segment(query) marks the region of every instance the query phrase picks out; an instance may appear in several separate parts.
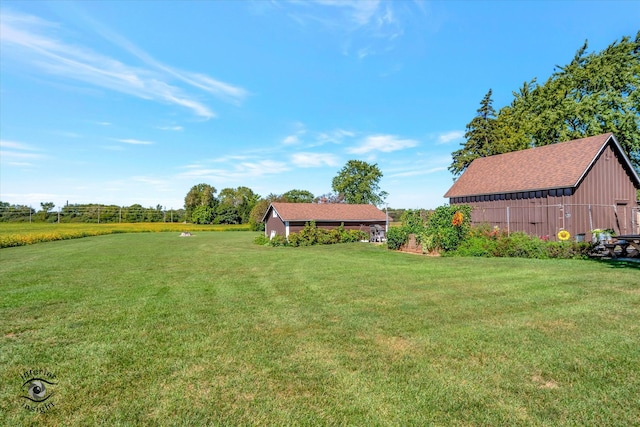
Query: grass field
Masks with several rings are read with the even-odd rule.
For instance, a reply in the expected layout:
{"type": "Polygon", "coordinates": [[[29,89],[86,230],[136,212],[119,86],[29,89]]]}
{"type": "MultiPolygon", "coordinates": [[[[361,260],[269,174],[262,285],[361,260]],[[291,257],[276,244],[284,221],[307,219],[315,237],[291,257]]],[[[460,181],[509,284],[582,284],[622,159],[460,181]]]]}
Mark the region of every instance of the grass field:
{"type": "Polygon", "coordinates": [[[0,249],[0,425],[367,425],[549,425],[638,426],[640,417],[640,270],[631,265],[586,261],[425,257],[389,251],[369,243],[295,248],[271,248],[252,244],[253,232],[199,232],[182,239],[175,233],[118,234],[0,249]],[[25,372],[32,368],[55,375],[49,407],[42,414],[25,409],[25,372]]]}
{"type": "Polygon", "coordinates": [[[6,222],[0,224],[0,248],[20,246],[44,242],[62,240],[109,234],[143,232],[224,231],[249,230],[249,224],[237,225],[206,225],[158,222],[152,223],[70,223],[16,223],[6,222]]]}

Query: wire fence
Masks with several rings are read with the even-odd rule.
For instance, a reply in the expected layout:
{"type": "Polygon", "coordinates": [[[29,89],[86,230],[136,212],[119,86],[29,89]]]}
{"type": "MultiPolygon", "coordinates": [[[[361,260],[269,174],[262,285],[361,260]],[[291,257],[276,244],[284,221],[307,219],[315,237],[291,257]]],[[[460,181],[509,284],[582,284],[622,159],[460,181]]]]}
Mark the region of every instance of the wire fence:
{"type": "Polygon", "coordinates": [[[30,222],[67,223],[77,222],[94,223],[125,223],[148,222],[160,222],[177,223],[186,221],[186,211],[182,209],[167,209],[160,206],[153,208],[145,208],[140,205],[124,206],[96,204],[86,205],[66,205],[62,207],[53,207],[49,209],[44,208],[37,210],[30,206],[22,205],[9,205],[5,203],[0,207],[0,222],[30,222]]]}
{"type": "Polygon", "coordinates": [[[640,208],[623,205],[575,204],[555,204],[549,205],[533,204],[529,206],[474,206],[471,215],[472,225],[486,224],[510,232],[520,231],[532,235],[552,238],[561,230],[568,230],[572,234],[588,239],[592,231],[598,229],[611,229],[617,234],[640,234],[640,208]]]}

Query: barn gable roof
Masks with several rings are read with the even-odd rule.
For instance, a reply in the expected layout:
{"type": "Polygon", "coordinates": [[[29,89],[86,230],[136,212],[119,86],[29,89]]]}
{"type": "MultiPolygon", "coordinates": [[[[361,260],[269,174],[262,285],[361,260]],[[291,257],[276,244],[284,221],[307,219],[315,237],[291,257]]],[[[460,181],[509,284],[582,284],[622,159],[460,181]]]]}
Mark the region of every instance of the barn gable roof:
{"type": "Polygon", "coordinates": [[[608,133],[590,137],[477,159],[472,162],[444,196],[445,198],[544,190],[562,188],[577,187],[609,142],[618,151],[630,173],[636,187],[640,188],[640,179],[624,152],[612,133],[608,133]]]}
{"type": "Polygon", "coordinates": [[[365,204],[325,204],[273,202],[267,210],[262,220],[263,222],[271,210],[275,209],[279,217],[285,221],[333,221],[344,222],[367,221],[385,221],[386,214],[373,205],[365,204]]]}

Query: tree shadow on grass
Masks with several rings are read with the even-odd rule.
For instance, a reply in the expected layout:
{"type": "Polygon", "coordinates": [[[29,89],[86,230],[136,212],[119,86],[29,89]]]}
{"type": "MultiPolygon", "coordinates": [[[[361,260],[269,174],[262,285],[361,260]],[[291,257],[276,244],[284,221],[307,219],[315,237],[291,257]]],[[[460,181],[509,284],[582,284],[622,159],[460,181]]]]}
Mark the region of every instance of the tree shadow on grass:
{"type": "Polygon", "coordinates": [[[590,258],[591,261],[607,265],[611,268],[625,268],[640,269],[640,258],[590,258]]]}

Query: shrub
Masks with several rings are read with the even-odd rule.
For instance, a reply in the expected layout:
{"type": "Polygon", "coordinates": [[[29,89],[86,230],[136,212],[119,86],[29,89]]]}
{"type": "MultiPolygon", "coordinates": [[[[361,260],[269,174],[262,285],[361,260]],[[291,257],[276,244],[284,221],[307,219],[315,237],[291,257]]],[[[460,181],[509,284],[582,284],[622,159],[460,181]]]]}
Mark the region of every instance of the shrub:
{"type": "Polygon", "coordinates": [[[391,227],[388,231],[386,236],[387,240],[387,248],[394,250],[398,250],[407,241],[408,235],[404,228],[400,227],[391,227]]]}
{"type": "Polygon", "coordinates": [[[471,209],[468,205],[445,206],[439,207],[428,217],[425,228],[420,237],[420,241],[423,247],[423,251],[432,251],[439,250],[450,251],[455,250],[464,239],[469,235],[470,229],[470,217],[471,209]]]}
{"type": "Polygon", "coordinates": [[[496,228],[492,230],[484,225],[472,229],[468,238],[462,242],[455,251],[448,252],[450,255],[461,256],[506,257],[534,258],[541,259],[552,258],[573,259],[578,258],[582,259],[587,258],[592,248],[591,243],[563,242],[550,242],[543,238],[528,235],[521,232],[515,232],[508,235],[503,231],[496,228]]]}
{"type": "Polygon", "coordinates": [[[254,243],[260,245],[269,245],[270,241],[270,239],[266,236],[264,234],[260,234],[254,239],[254,243]]]}
{"type": "Polygon", "coordinates": [[[288,241],[290,246],[298,247],[301,246],[309,246],[319,244],[332,244],[341,243],[358,242],[367,238],[368,234],[360,230],[345,230],[343,223],[336,229],[329,230],[318,228],[312,220],[309,224],[308,222],[303,229],[296,233],[290,233],[288,241]]]}
{"type": "Polygon", "coordinates": [[[275,235],[274,237],[270,239],[269,245],[274,247],[281,246],[285,246],[289,245],[287,240],[284,236],[280,235],[275,235]]]}

